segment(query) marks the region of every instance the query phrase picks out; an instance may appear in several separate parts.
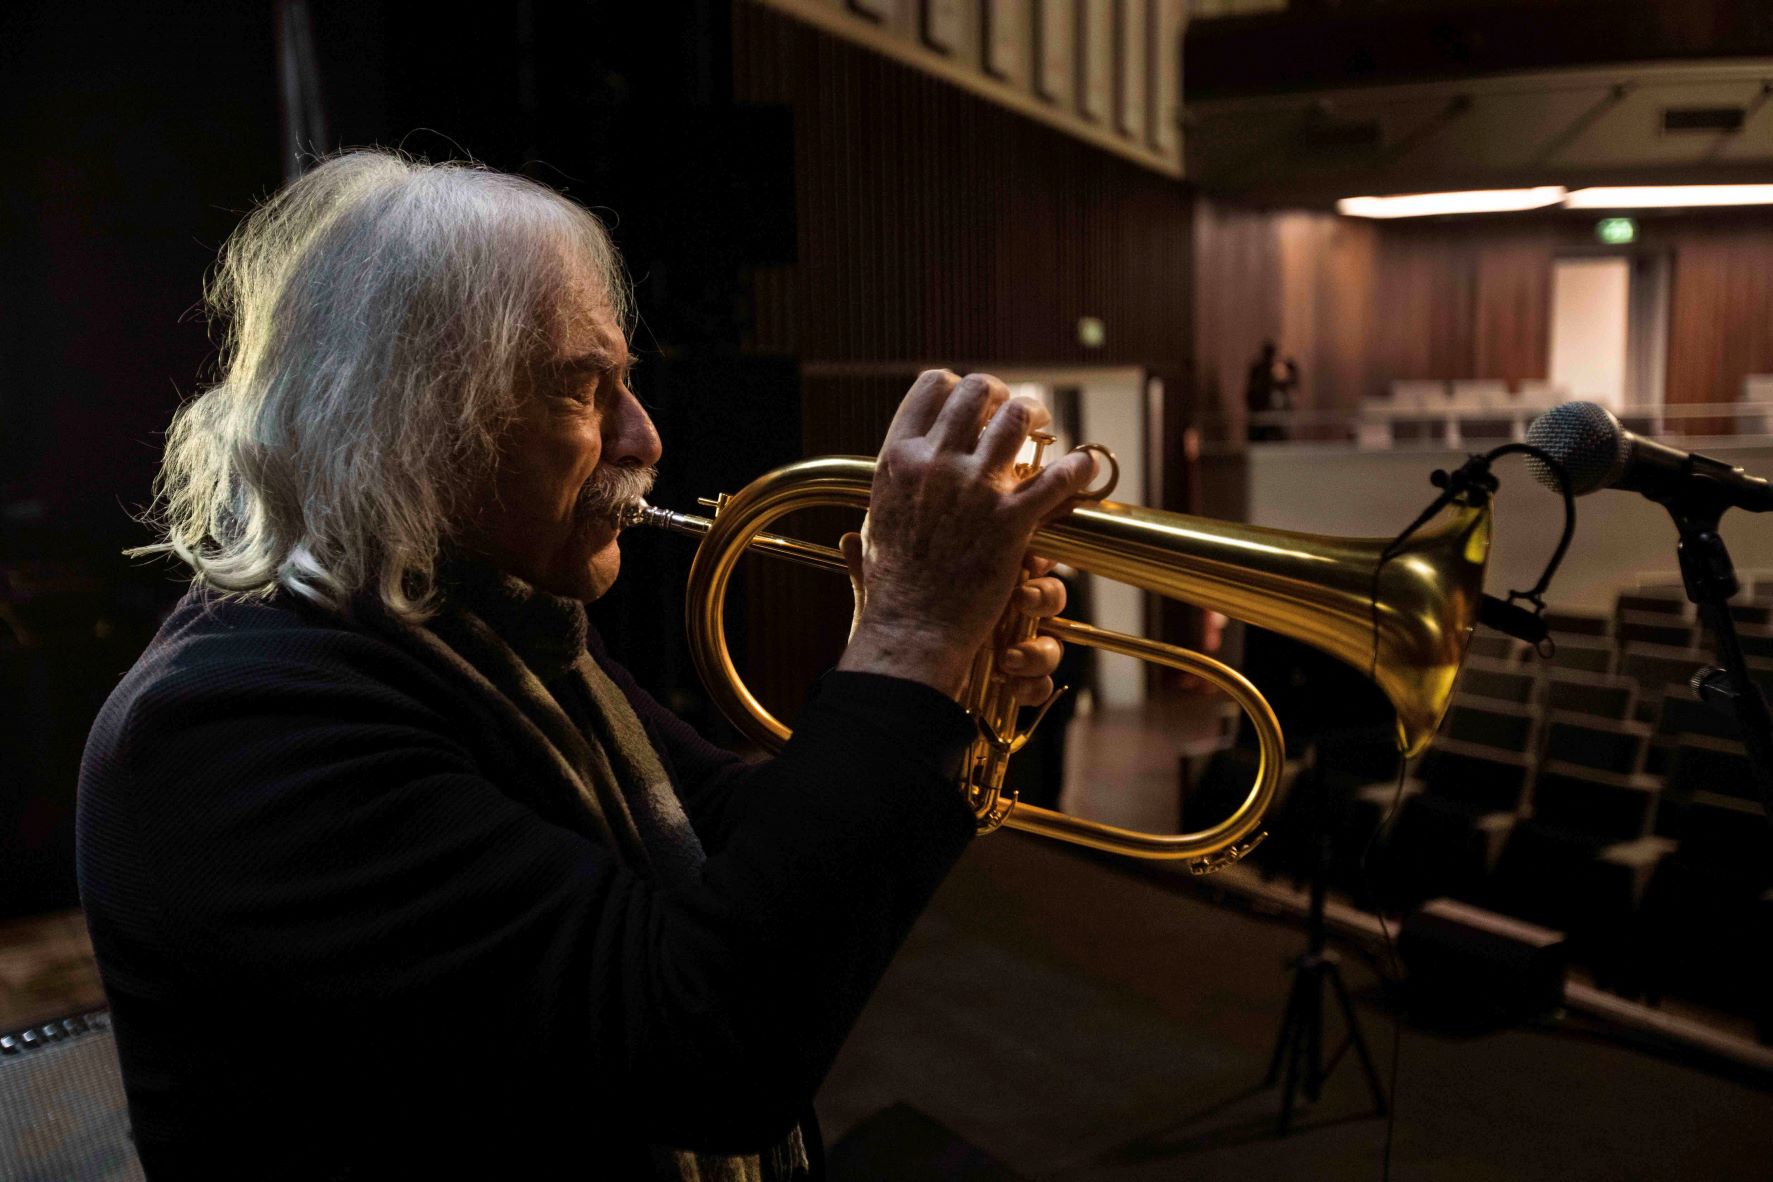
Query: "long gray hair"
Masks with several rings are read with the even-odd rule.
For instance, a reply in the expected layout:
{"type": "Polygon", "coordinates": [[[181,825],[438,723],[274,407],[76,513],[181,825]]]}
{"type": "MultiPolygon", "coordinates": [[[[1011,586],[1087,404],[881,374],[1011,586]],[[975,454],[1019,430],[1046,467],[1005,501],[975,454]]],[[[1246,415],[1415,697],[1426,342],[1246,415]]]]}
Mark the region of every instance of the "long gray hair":
{"type": "Polygon", "coordinates": [[[265,595],[280,587],[340,613],[360,593],[373,592],[395,617],[419,623],[433,611],[437,555],[496,466],[499,440],[516,409],[522,380],[558,333],[572,283],[600,285],[604,312],[627,323],[628,285],[609,237],[595,215],[542,185],[471,164],[428,164],[383,150],[360,150],[327,160],[253,211],[225,244],[207,293],[210,310],[228,323],[217,382],[175,414],[148,519],[162,538],[129,554],[171,553],[192,567],[196,582],[230,595],[265,595]]]}

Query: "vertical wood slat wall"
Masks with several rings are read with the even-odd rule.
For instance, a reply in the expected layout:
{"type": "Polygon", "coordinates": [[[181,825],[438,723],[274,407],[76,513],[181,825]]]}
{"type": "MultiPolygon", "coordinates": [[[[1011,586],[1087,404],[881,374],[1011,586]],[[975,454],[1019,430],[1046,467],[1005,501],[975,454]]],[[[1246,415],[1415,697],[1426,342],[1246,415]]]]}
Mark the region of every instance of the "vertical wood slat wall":
{"type": "MultiPolygon", "coordinates": [[[[1164,380],[1167,422],[1183,422],[1189,368],[1192,228],[1191,196],[1185,186],[923,74],[766,9],[738,0],[734,10],[734,89],[737,102],[786,105],[793,118],[797,255],[794,263],[755,270],[748,351],[796,357],[803,367],[805,454],[874,453],[904,388],[921,367],[1141,366],[1164,380]],[[1077,320],[1085,315],[1105,321],[1106,345],[1093,350],[1078,343],[1077,320]]],[[[811,583],[802,572],[753,565],[748,599],[799,630],[836,636],[829,645],[792,637],[779,625],[752,628],[752,686],[767,703],[788,707],[841,641],[847,591],[811,583]]]]}
{"type": "MultiPolygon", "coordinates": [[[[1215,405],[1232,438],[1241,437],[1244,370],[1262,340],[1272,336],[1301,363],[1303,405],[1318,408],[1351,408],[1397,379],[1501,379],[1512,383],[1548,377],[1552,267],[1559,256],[1597,253],[1590,219],[1503,218],[1373,224],[1322,213],[1239,210],[1201,201],[1196,214],[1197,342],[1201,411],[1215,405]]],[[[1666,251],[1673,259],[1665,397],[1670,405],[1725,402],[1738,398],[1746,374],[1773,372],[1773,214],[1694,212],[1644,219],[1638,251],[1666,251]]]]}
{"type": "Polygon", "coordinates": [[[738,101],[787,105],[794,115],[799,259],[789,266],[758,269],[751,346],[758,352],[793,354],[808,363],[929,361],[1174,366],[1186,361],[1191,211],[1183,185],[1002,109],[909,67],[847,44],[779,14],[740,2],[735,12],[735,90],[738,101]],[[1104,348],[1087,349],[1077,341],[1076,321],[1086,314],[1104,319],[1108,334],[1104,348]]]}

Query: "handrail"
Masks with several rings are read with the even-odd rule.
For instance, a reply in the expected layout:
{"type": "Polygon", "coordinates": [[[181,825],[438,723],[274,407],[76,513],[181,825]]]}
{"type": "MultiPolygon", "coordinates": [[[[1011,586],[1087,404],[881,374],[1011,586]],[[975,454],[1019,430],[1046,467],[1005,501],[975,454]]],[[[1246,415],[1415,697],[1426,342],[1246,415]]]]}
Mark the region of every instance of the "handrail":
{"type": "MultiPolygon", "coordinates": [[[[1522,404],[1487,407],[1455,404],[1419,407],[1387,406],[1375,398],[1353,408],[1316,408],[1254,413],[1247,416],[1248,427],[1278,429],[1278,438],[1252,439],[1253,446],[1339,443],[1381,449],[1399,446],[1457,447],[1479,440],[1489,443],[1525,438],[1528,425],[1551,406],[1522,404]],[[1408,435],[1400,434],[1401,427],[1409,427],[1408,435]]],[[[1629,430],[1666,438],[1704,439],[1773,437],[1773,400],[1727,402],[1667,404],[1661,406],[1616,408],[1615,413],[1629,430]]]]}

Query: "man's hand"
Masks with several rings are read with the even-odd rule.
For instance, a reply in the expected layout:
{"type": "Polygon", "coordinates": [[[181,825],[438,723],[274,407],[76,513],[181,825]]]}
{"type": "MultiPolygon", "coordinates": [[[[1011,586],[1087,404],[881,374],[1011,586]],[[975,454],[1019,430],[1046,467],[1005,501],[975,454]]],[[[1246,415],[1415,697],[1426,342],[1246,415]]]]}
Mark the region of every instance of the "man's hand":
{"type": "MultiPolygon", "coordinates": [[[[1029,432],[1044,425],[1050,416],[1037,400],[1010,396],[1001,380],[976,374],[962,381],[946,370],[922,374],[899,407],[878,459],[869,512],[857,543],[843,544],[858,586],[858,604],[850,642],[837,668],[885,673],[922,681],[958,699],[974,653],[986,642],[1006,606],[1045,618],[1063,609],[1064,593],[1057,581],[1043,577],[1048,563],[1029,571],[1036,577],[1020,582],[1028,543],[1036,527],[1094,479],[1094,461],[1086,452],[1069,454],[1027,480],[1016,477],[1013,464],[1029,432]]],[[[1050,638],[1036,638],[1005,651],[1001,668],[1016,679],[1017,699],[1034,703],[1045,698],[1061,646],[1050,638]]]]}
{"type": "MultiPolygon", "coordinates": [[[[1019,705],[1043,705],[1055,689],[1052,677],[1062,656],[1063,645],[1053,637],[1038,636],[1006,648],[998,654],[997,668],[1008,677],[1011,690],[1019,705]]],[[[1025,558],[1024,569],[1027,579],[1014,588],[1001,618],[1006,621],[1013,614],[1041,620],[1059,615],[1066,605],[1066,587],[1060,579],[1041,575],[1055,566],[1052,561],[1030,555],[1025,558]]],[[[850,635],[852,640],[860,624],[866,599],[861,535],[850,531],[840,538],[840,548],[848,565],[855,606],[850,635]]]]}

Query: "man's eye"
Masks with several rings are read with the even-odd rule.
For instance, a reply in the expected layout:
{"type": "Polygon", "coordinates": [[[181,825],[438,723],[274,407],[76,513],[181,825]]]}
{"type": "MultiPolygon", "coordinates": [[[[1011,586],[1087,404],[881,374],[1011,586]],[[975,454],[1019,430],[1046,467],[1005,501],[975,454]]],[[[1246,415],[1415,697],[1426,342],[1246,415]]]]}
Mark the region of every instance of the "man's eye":
{"type": "Polygon", "coordinates": [[[590,406],[596,402],[601,381],[594,377],[578,377],[556,386],[556,395],[566,400],[590,406]]]}

